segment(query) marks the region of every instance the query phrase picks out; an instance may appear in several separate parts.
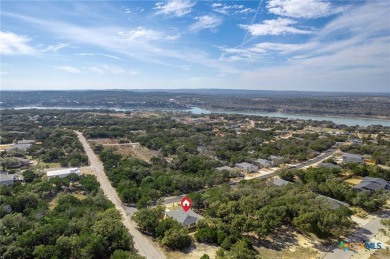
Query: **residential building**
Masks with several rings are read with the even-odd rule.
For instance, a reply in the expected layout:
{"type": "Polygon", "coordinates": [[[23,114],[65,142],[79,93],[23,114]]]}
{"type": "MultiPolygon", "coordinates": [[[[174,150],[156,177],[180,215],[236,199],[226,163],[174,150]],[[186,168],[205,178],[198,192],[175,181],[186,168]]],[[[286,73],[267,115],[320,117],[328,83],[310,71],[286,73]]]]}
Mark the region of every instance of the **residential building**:
{"type": "Polygon", "coordinates": [[[343,157],[343,163],[363,163],[363,159],[362,156],[357,154],[343,153],[342,159],[343,157]]]}
{"type": "Polygon", "coordinates": [[[186,212],[182,209],[181,208],[179,209],[166,212],[166,217],[169,217],[175,220],[189,229],[195,227],[198,220],[202,218],[202,216],[196,213],[191,209],[190,209],[186,212]]]}
{"type": "Polygon", "coordinates": [[[280,186],[278,187],[284,186],[290,184],[292,184],[292,182],[290,182],[280,178],[281,177],[275,176],[277,177],[272,177],[272,178],[268,180],[268,183],[273,185],[276,186],[280,186]]]}
{"type": "Polygon", "coordinates": [[[13,185],[15,180],[15,176],[13,175],[4,174],[0,174],[0,185],[13,185]]]}
{"type": "Polygon", "coordinates": [[[273,162],[274,163],[274,167],[275,166],[282,164],[284,161],[284,157],[271,155],[269,158],[269,160],[273,162]]]}
{"type": "Polygon", "coordinates": [[[37,142],[34,140],[23,140],[25,139],[17,141],[17,144],[34,144],[37,142]]]}
{"type": "Polygon", "coordinates": [[[25,159],[17,157],[11,157],[11,159],[15,160],[15,163],[10,164],[6,167],[9,168],[18,168],[31,165],[31,162],[27,159],[25,159]]]}
{"type": "Polygon", "coordinates": [[[241,162],[243,163],[239,163],[235,165],[235,166],[241,170],[243,170],[248,173],[254,172],[258,170],[259,169],[258,166],[245,162],[241,162]]]}
{"type": "Polygon", "coordinates": [[[342,168],[338,165],[337,165],[330,163],[321,163],[317,166],[320,167],[322,167],[330,169],[339,169],[342,168]]]}
{"type": "Polygon", "coordinates": [[[322,199],[329,205],[331,209],[336,209],[340,207],[341,206],[349,207],[349,204],[332,198],[331,197],[323,196],[324,195],[319,195],[315,198],[318,199],[322,199]]]}
{"type": "Polygon", "coordinates": [[[364,177],[361,182],[353,187],[353,189],[355,189],[359,191],[368,191],[385,190],[389,190],[390,192],[390,182],[385,180],[381,178],[365,177],[364,177]]]}
{"type": "Polygon", "coordinates": [[[231,167],[227,166],[223,166],[221,167],[217,167],[216,170],[219,171],[227,170],[227,171],[231,172],[235,171],[235,169],[231,167]]]}
{"type": "Polygon", "coordinates": [[[24,151],[27,151],[30,147],[31,149],[32,144],[25,143],[27,144],[19,143],[21,144],[17,143],[19,144],[14,144],[14,145],[8,148],[7,147],[7,151],[9,151],[15,149],[20,149],[24,151]]]}
{"type": "Polygon", "coordinates": [[[73,173],[80,175],[80,170],[77,168],[63,168],[65,169],[53,170],[47,171],[47,176],[49,179],[55,177],[65,178],[67,176],[73,173]]]}
{"type": "Polygon", "coordinates": [[[362,144],[363,143],[361,139],[357,138],[353,138],[349,139],[349,142],[353,144],[362,144]]]}
{"type": "Polygon", "coordinates": [[[254,164],[258,165],[261,168],[267,168],[272,167],[274,166],[274,162],[272,161],[271,161],[264,159],[258,159],[254,161],[254,164]]]}

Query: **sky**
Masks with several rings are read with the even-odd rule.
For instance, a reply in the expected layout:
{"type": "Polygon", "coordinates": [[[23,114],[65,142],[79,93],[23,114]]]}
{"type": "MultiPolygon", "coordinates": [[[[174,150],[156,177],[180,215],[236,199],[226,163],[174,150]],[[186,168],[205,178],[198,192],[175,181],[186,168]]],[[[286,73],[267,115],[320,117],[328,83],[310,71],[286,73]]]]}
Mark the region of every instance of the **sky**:
{"type": "Polygon", "coordinates": [[[333,0],[196,1],[192,0],[145,1],[61,1],[1,0],[0,5],[1,24],[0,41],[1,73],[1,90],[115,89],[142,89],[205,88],[278,90],[377,92],[390,92],[390,1],[386,0],[333,0]]]}

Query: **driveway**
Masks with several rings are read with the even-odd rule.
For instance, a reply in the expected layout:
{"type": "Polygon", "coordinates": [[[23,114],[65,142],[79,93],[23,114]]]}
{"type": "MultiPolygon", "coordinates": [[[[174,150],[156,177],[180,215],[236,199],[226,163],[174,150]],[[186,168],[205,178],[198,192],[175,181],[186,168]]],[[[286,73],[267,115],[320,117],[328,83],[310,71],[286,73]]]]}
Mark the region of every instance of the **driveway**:
{"type": "MultiPolygon", "coordinates": [[[[354,242],[370,241],[372,238],[380,231],[378,230],[385,227],[379,222],[383,219],[386,219],[390,217],[390,211],[387,210],[378,215],[378,217],[372,220],[363,226],[358,228],[355,232],[350,235],[344,241],[345,243],[354,242]]],[[[349,250],[344,251],[343,249],[338,248],[338,244],[336,244],[332,251],[327,254],[323,259],[346,259],[350,258],[353,254],[360,253],[355,251],[349,250]]]]}
{"type": "Polygon", "coordinates": [[[95,170],[97,178],[104,193],[109,200],[115,205],[116,209],[120,212],[122,216],[122,220],[123,224],[127,227],[133,238],[134,244],[135,249],[139,252],[139,254],[147,258],[154,259],[166,258],[162,251],[161,251],[148,239],[141,233],[136,229],[135,225],[127,215],[124,209],[115,189],[113,188],[104,171],[104,168],[101,161],[97,157],[93,151],[90,147],[87,141],[81,132],[75,131],[79,139],[82,144],[91,164],[90,166],[95,170]]]}

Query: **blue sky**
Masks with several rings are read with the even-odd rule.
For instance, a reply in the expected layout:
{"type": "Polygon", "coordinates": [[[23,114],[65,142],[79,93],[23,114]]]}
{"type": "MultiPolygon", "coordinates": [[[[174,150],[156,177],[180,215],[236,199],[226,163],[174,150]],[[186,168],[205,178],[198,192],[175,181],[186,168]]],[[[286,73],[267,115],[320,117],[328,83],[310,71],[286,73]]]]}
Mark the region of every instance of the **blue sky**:
{"type": "Polygon", "coordinates": [[[1,90],[105,89],[212,88],[328,91],[390,92],[390,0],[355,1],[301,0],[224,1],[171,0],[165,1],[11,1],[1,1],[1,30],[0,39],[1,69],[1,90]]]}

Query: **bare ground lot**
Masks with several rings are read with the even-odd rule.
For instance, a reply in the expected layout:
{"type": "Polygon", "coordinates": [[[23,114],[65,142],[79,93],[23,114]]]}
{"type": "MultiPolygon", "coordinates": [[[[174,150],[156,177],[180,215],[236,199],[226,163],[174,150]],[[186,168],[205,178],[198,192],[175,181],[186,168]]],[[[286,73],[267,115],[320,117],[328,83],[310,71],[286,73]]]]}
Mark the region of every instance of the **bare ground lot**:
{"type": "MultiPolygon", "coordinates": [[[[325,254],[325,252],[321,252],[322,248],[320,243],[313,238],[307,237],[295,232],[280,231],[284,233],[277,234],[270,238],[260,241],[254,248],[258,251],[261,258],[264,259],[306,259],[322,258],[325,254]]],[[[209,258],[214,258],[219,247],[196,242],[190,248],[181,252],[175,251],[165,251],[168,259],[180,259],[184,258],[193,259],[199,259],[202,255],[207,254],[211,257],[209,258]]]]}
{"type": "Polygon", "coordinates": [[[152,157],[157,157],[159,156],[159,152],[155,151],[139,145],[123,145],[119,146],[114,147],[116,148],[115,152],[125,157],[136,157],[147,162],[149,162],[152,157]]]}
{"type": "Polygon", "coordinates": [[[167,258],[170,259],[184,259],[182,258],[189,259],[198,259],[205,254],[209,255],[210,258],[215,258],[216,254],[216,252],[219,248],[220,247],[195,242],[192,246],[182,252],[178,251],[166,251],[167,258]]]}
{"type": "Polygon", "coordinates": [[[158,151],[152,150],[140,145],[141,144],[135,143],[127,143],[119,144],[117,140],[115,139],[106,138],[104,139],[95,139],[89,140],[95,143],[100,144],[106,147],[107,148],[114,148],[115,152],[125,157],[136,157],[147,162],[149,162],[152,157],[157,157],[161,154],[158,151]]]}

